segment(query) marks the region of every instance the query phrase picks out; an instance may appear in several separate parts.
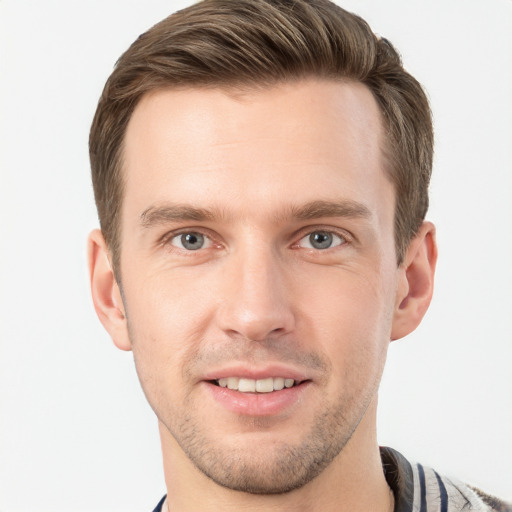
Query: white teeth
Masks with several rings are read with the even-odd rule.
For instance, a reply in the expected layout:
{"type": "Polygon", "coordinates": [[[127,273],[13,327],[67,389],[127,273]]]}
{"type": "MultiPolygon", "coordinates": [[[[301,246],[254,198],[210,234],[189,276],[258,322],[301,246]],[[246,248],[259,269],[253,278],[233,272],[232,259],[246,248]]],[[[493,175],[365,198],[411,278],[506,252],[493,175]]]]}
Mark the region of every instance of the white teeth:
{"type": "Polygon", "coordinates": [[[269,393],[273,391],[278,391],[284,388],[289,388],[293,387],[295,383],[294,379],[285,379],[281,377],[260,379],[257,380],[245,378],[227,377],[229,378],[222,378],[217,381],[219,386],[225,388],[232,390],[237,390],[241,392],[248,392],[269,393]]]}
{"type": "Polygon", "coordinates": [[[255,387],[257,392],[262,393],[266,393],[271,392],[274,390],[273,383],[273,378],[268,378],[266,379],[260,379],[255,382],[255,387]]]}
{"type": "Polygon", "coordinates": [[[232,390],[238,390],[239,380],[239,379],[234,377],[231,377],[227,378],[227,387],[232,390]]]}
{"type": "Polygon", "coordinates": [[[256,390],[256,381],[252,379],[241,378],[239,381],[238,387],[238,391],[243,392],[255,392],[256,390]]]}
{"type": "Polygon", "coordinates": [[[283,378],[276,378],[272,379],[274,380],[273,384],[274,390],[282,390],[284,387],[285,379],[283,378]]]}

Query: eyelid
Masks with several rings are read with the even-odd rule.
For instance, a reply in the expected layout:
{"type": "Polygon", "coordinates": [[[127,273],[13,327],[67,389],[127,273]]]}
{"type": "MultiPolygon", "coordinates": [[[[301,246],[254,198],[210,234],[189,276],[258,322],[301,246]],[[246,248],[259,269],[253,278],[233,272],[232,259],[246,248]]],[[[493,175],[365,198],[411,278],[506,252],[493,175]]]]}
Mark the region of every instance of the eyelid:
{"type": "MultiPolygon", "coordinates": [[[[351,244],[355,241],[355,237],[349,232],[343,229],[331,226],[319,225],[314,225],[312,226],[307,226],[303,228],[295,235],[294,239],[298,240],[291,245],[294,247],[299,247],[299,242],[305,238],[313,233],[318,232],[322,232],[331,234],[336,236],[342,239],[344,243],[338,245],[333,247],[338,247],[341,245],[351,244]]],[[[326,251],[330,249],[325,249],[326,251]]]]}
{"type": "Polygon", "coordinates": [[[216,236],[209,230],[204,228],[194,227],[188,227],[186,228],[181,228],[170,231],[163,235],[158,241],[158,245],[163,246],[167,245],[171,246],[177,250],[181,250],[185,252],[191,252],[191,253],[200,251],[204,249],[208,249],[214,246],[220,246],[221,244],[218,240],[216,236]],[[209,242],[208,247],[202,248],[195,251],[190,251],[173,244],[172,245],[172,240],[184,234],[195,234],[200,234],[206,238],[209,242]]]}
{"type": "MultiPolygon", "coordinates": [[[[351,244],[355,242],[357,238],[345,229],[324,225],[309,225],[300,229],[292,238],[296,241],[292,243],[292,248],[297,248],[301,240],[315,232],[322,232],[329,233],[341,238],[345,242],[333,247],[338,247],[341,245],[351,244]]],[[[216,233],[204,227],[196,227],[192,226],[177,229],[169,231],[159,238],[157,244],[160,246],[172,245],[171,241],[178,236],[189,233],[199,233],[209,240],[211,244],[206,249],[217,246],[218,247],[223,245],[216,233]]],[[[181,249],[174,245],[172,246],[178,250],[181,249]]],[[[188,253],[193,251],[182,250],[188,253]]],[[[329,249],[324,250],[328,251],[329,249]]]]}
{"type": "MultiPolygon", "coordinates": [[[[335,233],[327,233],[327,234],[331,235],[333,244],[328,247],[324,248],[317,248],[311,245],[309,241],[311,234],[303,237],[299,240],[299,244],[303,243],[302,247],[309,250],[316,250],[324,252],[346,244],[347,243],[345,239],[335,233]]],[[[319,232],[317,233],[325,233],[327,232],[319,232]]]]}

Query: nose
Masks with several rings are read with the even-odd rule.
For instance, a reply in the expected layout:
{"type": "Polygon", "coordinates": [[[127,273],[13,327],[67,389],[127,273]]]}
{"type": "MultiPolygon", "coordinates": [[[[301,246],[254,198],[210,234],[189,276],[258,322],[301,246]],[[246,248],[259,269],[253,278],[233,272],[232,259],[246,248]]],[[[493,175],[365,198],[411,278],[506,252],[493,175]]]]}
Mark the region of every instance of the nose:
{"type": "Polygon", "coordinates": [[[217,313],[220,328],[231,336],[239,336],[252,341],[261,341],[280,337],[293,331],[295,324],[295,318],[290,299],[292,295],[288,285],[288,281],[283,268],[283,262],[268,249],[253,249],[231,257],[223,272],[222,300],[221,305],[217,313]]]}

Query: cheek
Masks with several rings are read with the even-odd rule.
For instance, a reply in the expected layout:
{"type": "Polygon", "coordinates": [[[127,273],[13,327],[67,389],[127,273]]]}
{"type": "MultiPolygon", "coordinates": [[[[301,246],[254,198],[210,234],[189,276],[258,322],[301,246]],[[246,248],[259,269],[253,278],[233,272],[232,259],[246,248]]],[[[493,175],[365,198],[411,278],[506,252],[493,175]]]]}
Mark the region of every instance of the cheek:
{"type": "Polygon", "coordinates": [[[332,278],[325,282],[324,293],[310,293],[302,309],[307,322],[311,326],[320,351],[325,353],[332,363],[334,368],[339,368],[344,377],[357,374],[378,375],[382,370],[390,338],[392,314],[394,301],[392,283],[383,287],[383,280],[376,277],[372,279],[364,278],[357,274],[345,275],[337,279],[332,278]]]}
{"type": "Polygon", "coordinates": [[[126,288],[127,310],[132,319],[132,324],[137,330],[140,335],[153,333],[155,336],[159,333],[166,338],[168,343],[174,339],[188,336],[209,318],[209,313],[214,307],[218,299],[211,284],[203,272],[200,277],[193,272],[179,272],[165,269],[145,276],[141,279],[135,279],[126,288]]]}
{"type": "Polygon", "coordinates": [[[126,290],[126,309],[129,333],[137,371],[146,394],[159,389],[172,389],[174,395],[180,395],[184,380],[184,371],[194,359],[201,339],[203,339],[204,327],[208,322],[207,308],[200,294],[191,287],[175,286],[170,282],[160,279],[126,290]]]}

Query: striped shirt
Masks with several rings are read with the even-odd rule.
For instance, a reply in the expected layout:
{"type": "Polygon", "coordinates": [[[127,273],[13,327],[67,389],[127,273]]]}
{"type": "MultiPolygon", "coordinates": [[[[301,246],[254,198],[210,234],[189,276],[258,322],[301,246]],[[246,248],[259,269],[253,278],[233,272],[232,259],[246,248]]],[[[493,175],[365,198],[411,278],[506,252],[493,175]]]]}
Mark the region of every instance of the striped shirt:
{"type": "MultiPolygon", "coordinates": [[[[478,490],[452,479],[442,477],[434,470],[417,463],[411,463],[396,451],[390,448],[381,447],[381,454],[383,467],[387,482],[394,494],[395,500],[394,512],[512,512],[512,505],[505,503],[478,490]]],[[[163,512],[164,496],[153,512],[163,512]]]]}
{"type": "Polygon", "coordinates": [[[389,448],[381,448],[381,456],[386,479],[395,496],[395,505],[394,512],[512,512],[512,506],[458,481],[441,476],[434,470],[417,463],[410,463],[401,454],[389,448]]]}

